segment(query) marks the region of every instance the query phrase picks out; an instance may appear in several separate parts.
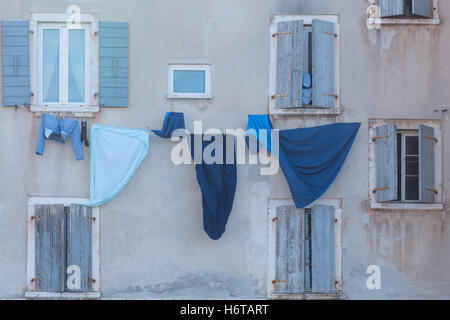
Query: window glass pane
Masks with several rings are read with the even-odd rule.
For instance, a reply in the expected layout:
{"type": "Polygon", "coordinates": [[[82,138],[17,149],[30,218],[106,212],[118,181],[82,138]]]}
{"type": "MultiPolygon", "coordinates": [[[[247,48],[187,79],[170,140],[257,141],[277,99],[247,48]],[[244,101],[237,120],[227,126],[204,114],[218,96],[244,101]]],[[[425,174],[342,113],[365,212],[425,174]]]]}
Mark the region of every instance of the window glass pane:
{"type": "Polygon", "coordinates": [[[42,80],[43,102],[59,102],[59,76],[60,68],[59,63],[60,51],[59,53],[60,45],[60,31],[57,29],[43,29],[43,57],[42,74],[43,78],[42,80]]]}
{"type": "Polygon", "coordinates": [[[406,156],[405,159],[405,174],[408,175],[414,175],[418,176],[419,172],[419,160],[417,156],[406,156]]]}
{"type": "Polygon", "coordinates": [[[85,30],[77,29],[69,29],[69,54],[68,77],[68,97],[69,103],[81,103],[85,101],[85,30]]]}
{"type": "Polygon", "coordinates": [[[405,200],[419,200],[419,178],[417,177],[411,177],[407,176],[409,177],[405,177],[405,200]]]}
{"type": "Polygon", "coordinates": [[[406,136],[405,139],[405,144],[406,142],[405,149],[405,154],[408,155],[417,155],[419,154],[418,147],[418,137],[416,136],[406,136]]]}
{"type": "Polygon", "coordinates": [[[174,70],[173,77],[173,82],[174,93],[206,93],[205,81],[206,83],[206,72],[203,70],[174,70]]]}

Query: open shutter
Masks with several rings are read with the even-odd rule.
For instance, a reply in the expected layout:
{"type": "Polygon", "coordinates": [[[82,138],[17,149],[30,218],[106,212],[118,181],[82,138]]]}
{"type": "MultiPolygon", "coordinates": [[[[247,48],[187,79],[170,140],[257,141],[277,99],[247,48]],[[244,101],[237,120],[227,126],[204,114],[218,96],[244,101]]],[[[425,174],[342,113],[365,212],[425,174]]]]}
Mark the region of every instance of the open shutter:
{"type": "Polygon", "coordinates": [[[405,14],[404,7],[404,0],[378,0],[378,3],[380,11],[380,17],[386,17],[403,15],[405,14]]]}
{"type": "Polygon", "coordinates": [[[335,89],[335,27],[334,23],[320,20],[314,19],[312,23],[312,94],[313,105],[324,108],[335,108],[337,96],[335,89]]]}
{"type": "Polygon", "coordinates": [[[128,22],[100,22],[99,27],[99,62],[100,68],[99,73],[100,77],[99,90],[99,102],[100,106],[109,107],[128,107],[128,22]]]}
{"type": "Polygon", "coordinates": [[[276,278],[274,281],[275,289],[275,293],[282,294],[288,294],[303,293],[304,289],[304,215],[303,210],[298,209],[294,206],[282,206],[277,208],[276,233],[276,278]]]}
{"type": "Polygon", "coordinates": [[[398,178],[397,133],[397,127],[394,125],[388,125],[384,126],[376,127],[376,137],[374,138],[376,145],[376,164],[377,186],[375,190],[373,190],[377,196],[377,202],[383,202],[396,200],[398,197],[397,191],[398,185],[398,178]]]}
{"type": "Polygon", "coordinates": [[[92,209],[85,206],[77,205],[71,205],[68,213],[67,222],[67,268],[75,266],[74,272],[80,271],[80,287],[72,289],[66,288],[67,291],[76,292],[87,292],[92,291],[92,223],[94,222],[92,216],[92,209]]]}
{"type": "Polygon", "coordinates": [[[36,291],[45,292],[60,292],[64,291],[64,284],[65,272],[64,268],[65,256],[65,218],[63,205],[41,205],[35,207],[35,278],[34,280],[36,291]]]}
{"type": "Polygon", "coordinates": [[[412,14],[422,16],[426,17],[431,18],[432,6],[431,0],[413,0],[412,3],[412,14]]]}
{"type": "Polygon", "coordinates": [[[421,202],[431,203],[435,201],[435,194],[437,193],[435,184],[434,157],[435,141],[434,132],[433,128],[421,125],[419,128],[419,198],[421,202]]]}
{"type": "Polygon", "coordinates": [[[276,94],[274,98],[276,99],[276,106],[279,108],[295,108],[302,107],[302,72],[303,32],[303,20],[296,21],[278,22],[278,32],[274,35],[278,38],[277,43],[278,52],[277,55],[277,73],[276,94]]]}
{"type": "Polygon", "coordinates": [[[2,20],[2,80],[3,106],[9,106],[30,105],[30,97],[29,60],[29,20],[2,20]]]}
{"type": "Polygon", "coordinates": [[[334,207],[318,205],[313,207],[311,217],[311,224],[312,272],[312,293],[336,293],[335,262],[335,226],[334,207]]]}

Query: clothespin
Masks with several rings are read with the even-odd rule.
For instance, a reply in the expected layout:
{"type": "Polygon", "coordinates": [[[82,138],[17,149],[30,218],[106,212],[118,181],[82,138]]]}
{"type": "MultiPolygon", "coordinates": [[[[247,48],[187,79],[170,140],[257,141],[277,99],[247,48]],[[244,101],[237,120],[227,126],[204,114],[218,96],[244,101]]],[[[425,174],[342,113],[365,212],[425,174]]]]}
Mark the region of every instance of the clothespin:
{"type": "Polygon", "coordinates": [[[95,118],[93,118],[93,124],[95,124],[95,118]]]}
{"type": "Polygon", "coordinates": [[[104,122],[102,122],[102,126],[104,127],[104,122]]]}

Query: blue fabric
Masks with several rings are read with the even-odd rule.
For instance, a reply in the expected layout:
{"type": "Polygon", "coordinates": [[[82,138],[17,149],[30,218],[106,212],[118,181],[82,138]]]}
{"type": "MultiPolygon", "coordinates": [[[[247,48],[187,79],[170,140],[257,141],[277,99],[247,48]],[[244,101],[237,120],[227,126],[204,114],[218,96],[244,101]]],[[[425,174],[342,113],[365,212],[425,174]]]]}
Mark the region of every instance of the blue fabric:
{"type": "Polygon", "coordinates": [[[307,73],[303,73],[305,74],[302,74],[302,103],[306,105],[309,105],[312,99],[312,75],[307,73]]]}
{"type": "MultiPolygon", "coordinates": [[[[215,163],[209,165],[203,162],[196,164],[196,177],[202,193],[203,219],[203,225],[205,231],[212,240],[219,240],[225,231],[227,222],[231,212],[233,204],[237,183],[237,172],[236,159],[235,154],[233,164],[225,164],[227,150],[226,135],[223,135],[223,144],[222,142],[224,164],[219,164],[215,163]]],[[[201,146],[202,154],[206,147],[214,141],[214,137],[211,141],[203,141],[201,146]]],[[[194,160],[194,135],[191,135],[191,155],[194,160]]],[[[195,148],[200,148],[200,146],[195,146],[195,148]]],[[[200,140],[201,136],[196,138],[200,140]]]]}
{"type": "MultiPolygon", "coordinates": [[[[340,171],[351,149],[360,127],[360,123],[338,123],[328,125],[310,128],[304,128],[289,130],[281,130],[278,132],[279,136],[279,157],[280,166],[287,180],[294,202],[298,208],[303,208],[309,205],[322,196],[333,183],[340,171]]],[[[248,128],[257,130],[262,129],[270,130],[272,127],[268,115],[256,116],[249,116],[248,128]]],[[[272,150],[271,141],[269,139],[267,149],[272,150]]],[[[249,134],[255,134],[251,131],[248,131],[249,134]]]]}
{"type": "Polygon", "coordinates": [[[76,160],[84,160],[84,154],[82,149],[82,145],[80,135],[80,129],[79,122],[75,120],[69,119],[59,119],[52,115],[48,114],[44,114],[42,117],[40,130],[36,150],[36,154],[43,156],[45,145],[45,140],[52,140],[64,144],[70,137],[72,145],[76,160]]]}
{"type": "Polygon", "coordinates": [[[171,138],[172,135],[175,130],[180,129],[185,129],[184,113],[168,112],[167,112],[164,119],[163,128],[160,130],[152,130],[155,134],[162,138],[171,138]]]}
{"type": "Polygon", "coordinates": [[[111,200],[120,193],[132,177],[147,154],[149,147],[149,131],[98,125],[93,125],[91,129],[91,135],[90,190],[90,203],[86,205],[94,207],[102,205],[111,200]]]}

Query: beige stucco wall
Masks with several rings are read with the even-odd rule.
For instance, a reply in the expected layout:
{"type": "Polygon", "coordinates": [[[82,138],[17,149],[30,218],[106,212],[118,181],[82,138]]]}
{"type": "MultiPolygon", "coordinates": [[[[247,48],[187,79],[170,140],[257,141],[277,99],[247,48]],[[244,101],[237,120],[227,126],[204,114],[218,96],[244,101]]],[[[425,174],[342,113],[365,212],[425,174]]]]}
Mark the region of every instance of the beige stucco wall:
{"type": "MultiPolygon", "coordinates": [[[[1,0],[0,19],[26,19],[33,12],[64,12],[69,4],[79,4],[82,12],[94,14],[101,20],[127,20],[130,28],[129,109],[103,109],[96,117],[96,121],[111,125],[135,128],[160,127],[165,111],[185,112],[187,128],[192,129],[194,120],[202,120],[204,128],[245,128],[248,114],[265,114],[268,109],[269,25],[272,14],[340,14],[341,68],[340,80],[343,112],[338,117],[278,118],[274,123],[277,128],[293,128],[333,122],[360,121],[362,125],[356,141],[342,172],[325,197],[343,199],[343,284],[347,298],[450,298],[450,254],[447,248],[450,238],[447,205],[449,172],[443,160],[444,212],[372,212],[368,210],[368,118],[409,118],[442,119],[444,160],[450,155],[445,143],[449,140],[448,115],[434,112],[437,107],[448,106],[450,78],[448,60],[450,28],[445,22],[450,13],[450,3],[442,0],[440,5],[441,25],[432,27],[397,26],[379,30],[367,30],[365,15],[368,1],[328,0],[249,0],[245,1],[191,0],[129,0],[61,1],[1,0]],[[185,59],[199,59],[213,64],[213,99],[209,101],[176,101],[167,99],[167,62],[185,59]],[[383,290],[369,291],[366,287],[366,267],[373,264],[381,265],[383,290]]],[[[259,166],[246,165],[238,167],[238,184],[233,211],[223,238],[217,242],[210,240],[202,229],[201,195],[192,166],[175,167],[170,161],[172,143],[151,137],[149,154],[132,180],[119,196],[101,209],[101,258],[102,292],[104,297],[187,298],[263,298],[266,292],[267,199],[290,197],[283,175],[270,178],[259,176],[259,166]]],[[[47,143],[44,158],[34,154],[40,120],[25,108],[0,107],[0,114],[0,219],[0,298],[21,298],[26,288],[26,213],[27,195],[84,197],[89,195],[89,151],[85,149],[86,161],[75,162],[71,145],[47,143]]]]}

